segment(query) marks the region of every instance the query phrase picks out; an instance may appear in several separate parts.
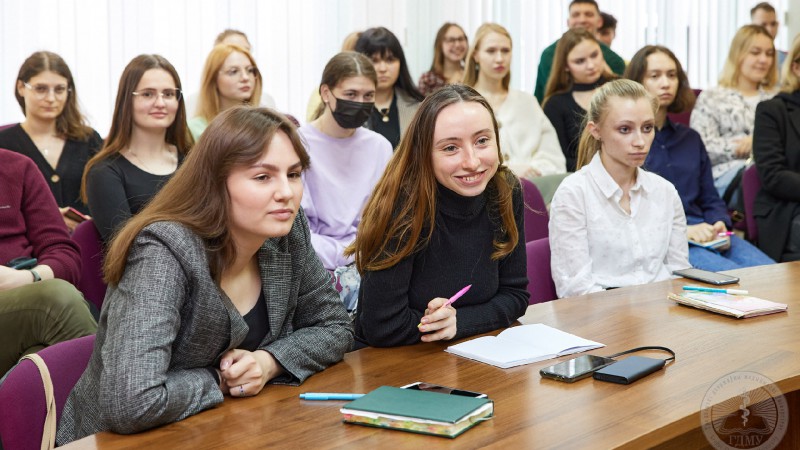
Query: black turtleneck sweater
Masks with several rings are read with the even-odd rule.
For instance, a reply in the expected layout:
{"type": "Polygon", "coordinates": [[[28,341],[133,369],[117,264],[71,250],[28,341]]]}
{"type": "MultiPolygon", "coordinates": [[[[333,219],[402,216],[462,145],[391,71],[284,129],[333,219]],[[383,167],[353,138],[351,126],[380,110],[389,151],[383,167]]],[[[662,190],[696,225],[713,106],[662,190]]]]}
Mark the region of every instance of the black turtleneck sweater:
{"type": "Polygon", "coordinates": [[[478,334],[508,326],[525,313],[528,304],[526,254],[524,231],[522,191],[517,187],[512,198],[519,240],[514,251],[499,261],[492,260],[493,239],[500,227],[500,219],[495,211],[490,215],[487,205],[488,190],[477,197],[464,197],[438,184],[438,190],[434,230],[428,245],[391,268],[379,271],[368,271],[362,274],[356,322],[356,338],[367,345],[385,347],[420,343],[421,334],[417,327],[429,302],[436,297],[448,298],[467,285],[472,284],[472,288],[452,305],[457,311],[457,338],[478,334]]]}

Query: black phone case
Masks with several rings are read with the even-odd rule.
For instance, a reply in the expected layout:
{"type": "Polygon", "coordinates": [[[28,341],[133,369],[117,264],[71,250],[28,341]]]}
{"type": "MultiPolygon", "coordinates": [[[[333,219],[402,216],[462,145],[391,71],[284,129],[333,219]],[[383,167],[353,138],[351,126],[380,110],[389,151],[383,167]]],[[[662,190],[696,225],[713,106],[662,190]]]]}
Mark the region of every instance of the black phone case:
{"type": "Polygon", "coordinates": [[[666,362],[664,359],[657,359],[638,356],[629,356],[629,357],[598,370],[594,372],[593,377],[597,380],[627,385],[643,377],[659,370],[663,368],[666,362]]]}

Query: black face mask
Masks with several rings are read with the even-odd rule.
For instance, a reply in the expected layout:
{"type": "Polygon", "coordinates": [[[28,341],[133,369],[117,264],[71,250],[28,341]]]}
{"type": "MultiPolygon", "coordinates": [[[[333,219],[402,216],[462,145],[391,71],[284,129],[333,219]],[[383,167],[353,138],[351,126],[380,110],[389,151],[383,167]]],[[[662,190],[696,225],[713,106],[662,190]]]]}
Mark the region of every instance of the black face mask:
{"type": "Polygon", "coordinates": [[[336,100],[336,111],[331,110],[334,119],[340,127],[347,129],[354,129],[363,125],[369,117],[374,106],[374,102],[358,102],[341,99],[334,97],[336,100]]]}

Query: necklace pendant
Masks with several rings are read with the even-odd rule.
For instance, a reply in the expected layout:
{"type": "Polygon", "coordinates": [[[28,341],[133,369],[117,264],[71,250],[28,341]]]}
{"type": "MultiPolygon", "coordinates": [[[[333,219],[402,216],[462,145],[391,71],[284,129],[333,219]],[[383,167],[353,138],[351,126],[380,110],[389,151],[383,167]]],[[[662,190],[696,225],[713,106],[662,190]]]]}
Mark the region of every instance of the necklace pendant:
{"type": "Polygon", "coordinates": [[[387,123],[391,120],[389,118],[388,115],[382,117],[382,122],[387,123]]]}

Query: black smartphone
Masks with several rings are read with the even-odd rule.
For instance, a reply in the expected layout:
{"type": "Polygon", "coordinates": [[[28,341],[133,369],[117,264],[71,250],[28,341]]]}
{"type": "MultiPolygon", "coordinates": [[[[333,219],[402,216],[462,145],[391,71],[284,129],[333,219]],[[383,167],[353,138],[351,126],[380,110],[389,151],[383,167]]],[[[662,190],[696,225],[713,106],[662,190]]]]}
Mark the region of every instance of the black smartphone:
{"type": "Polygon", "coordinates": [[[583,355],[576,358],[572,359],[541,369],[540,374],[543,378],[547,378],[565,382],[571,383],[590,376],[595,371],[616,362],[614,359],[592,355],[583,355]]]}
{"type": "Polygon", "coordinates": [[[424,382],[416,382],[401,387],[404,389],[410,389],[419,390],[442,393],[444,394],[480,398],[489,398],[486,394],[470,391],[453,388],[424,382]]]}
{"type": "Polygon", "coordinates": [[[687,278],[715,285],[719,285],[736,284],[741,280],[737,277],[694,268],[690,268],[686,269],[673,271],[673,274],[687,278]]]}
{"type": "Polygon", "coordinates": [[[64,215],[68,218],[78,223],[81,223],[89,219],[89,217],[72,207],[69,207],[64,215]]]}

